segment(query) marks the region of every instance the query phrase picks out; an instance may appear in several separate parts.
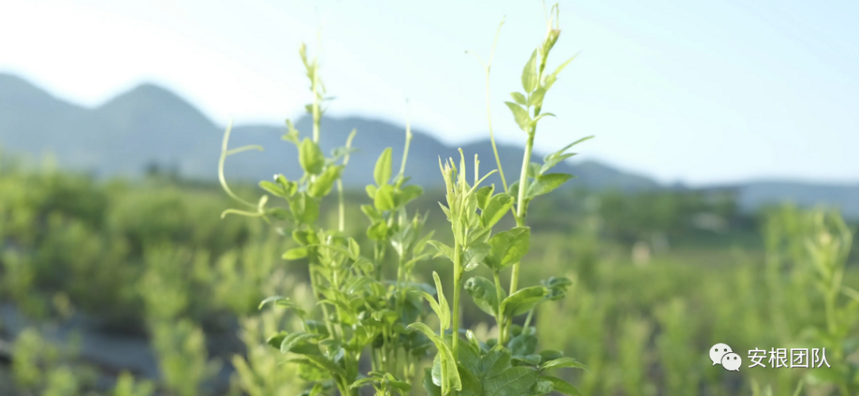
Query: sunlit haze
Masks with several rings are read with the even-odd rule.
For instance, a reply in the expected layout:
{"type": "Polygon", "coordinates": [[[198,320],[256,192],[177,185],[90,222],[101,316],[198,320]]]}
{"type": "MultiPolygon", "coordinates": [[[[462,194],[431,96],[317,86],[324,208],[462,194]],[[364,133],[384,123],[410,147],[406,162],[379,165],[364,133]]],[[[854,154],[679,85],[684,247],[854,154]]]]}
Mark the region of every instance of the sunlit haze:
{"type": "MultiPolygon", "coordinates": [[[[87,1],[1,0],[0,5],[0,72],[16,74],[68,101],[94,107],[143,82],[157,83],[187,99],[218,123],[282,123],[285,118],[299,116],[309,96],[296,48],[305,40],[313,53],[321,47],[322,76],[332,97],[331,115],[362,115],[404,124],[408,101],[413,124],[452,144],[487,137],[483,71],[470,50],[487,60],[498,23],[504,18],[491,78],[493,122],[502,141],[524,140],[503,103],[519,86],[519,74],[533,47],[542,39],[544,13],[539,1],[330,2],[262,1],[225,2],[161,0],[135,1],[87,1]]],[[[579,52],[547,99],[546,109],[560,116],[541,124],[536,145],[544,150],[593,133],[597,138],[581,148],[582,158],[598,160],[666,182],[681,181],[695,185],[768,178],[859,183],[859,163],[854,156],[859,143],[859,45],[859,3],[848,1],[814,2],[768,1],[668,2],[615,1],[611,2],[561,1],[561,34],[550,67],[579,52]]]]}

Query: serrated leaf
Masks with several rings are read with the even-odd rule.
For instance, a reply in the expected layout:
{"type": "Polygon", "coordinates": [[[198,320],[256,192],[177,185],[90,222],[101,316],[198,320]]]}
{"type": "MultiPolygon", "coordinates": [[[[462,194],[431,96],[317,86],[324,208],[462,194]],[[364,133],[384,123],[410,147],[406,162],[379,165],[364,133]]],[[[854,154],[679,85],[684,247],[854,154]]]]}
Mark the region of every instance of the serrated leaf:
{"type": "Polygon", "coordinates": [[[587,369],[585,365],[573,358],[569,357],[563,357],[551,360],[545,362],[540,365],[540,370],[544,370],[552,368],[574,368],[587,369]]]}
{"type": "Polygon", "coordinates": [[[553,384],[553,390],[569,396],[582,396],[581,392],[577,388],[571,384],[562,379],[556,377],[548,376],[542,376],[539,378],[551,381],[553,384]]]}
{"type": "Polygon", "coordinates": [[[527,393],[532,386],[536,383],[537,377],[536,371],[527,367],[514,367],[506,369],[500,374],[496,376],[484,379],[484,396],[521,396],[527,393]]]}
{"type": "Polygon", "coordinates": [[[561,186],[561,185],[575,176],[562,173],[551,173],[542,175],[536,178],[534,182],[530,185],[526,194],[528,198],[533,198],[537,196],[546,194],[561,186]]]}
{"type": "Polygon", "coordinates": [[[551,392],[554,388],[553,382],[545,379],[538,378],[536,382],[529,391],[528,396],[538,396],[547,394],[551,392]]]}
{"type": "Polygon", "coordinates": [[[467,272],[476,268],[484,259],[490,251],[490,245],[486,243],[475,243],[463,252],[462,256],[463,270],[467,272]]]}
{"type": "Polygon", "coordinates": [[[392,173],[392,149],[389,147],[384,150],[377,160],[374,171],[374,179],[376,183],[380,187],[387,184],[391,177],[392,173]]]}
{"type": "MultiPolygon", "coordinates": [[[[465,291],[471,296],[475,303],[481,310],[490,315],[495,316],[498,311],[498,304],[499,304],[496,285],[493,282],[486,278],[477,276],[467,280],[464,285],[465,291]]],[[[502,289],[502,296],[507,295],[502,289]]]]}
{"type": "Polygon", "coordinates": [[[505,103],[514,115],[514,119],[522,130],[527,132],[530,130],[531,120],[529,116],[527,111],[519,105],[515,103],[511,102],[505,102],[505,103]]]}
{"type": "Polygon", "coordinates": [[[302,168],[309,174],[318,174],[322,172],[325,160],[324,156],[318,145],[309,138],[305,138],[301,143],[299,147],[299,162],[302,168]]]}
{"type": "Polygon", "coordinates": [[[528,311],[541,301],[546,296],[547,292],[546,288],[542,286],[532,286],[518,290],[503,300],[502,303],[501,308],[505,316],[510,317],[520,315],[528,311]]]}
{"type": "Polygon", "coordinates": [[[513,197],[506,193],[502,193],[491,197],[483,210],[482,208],[481,217],[483,222],[483,226],[487,228],[491,228],[504,217],[514,204],[515,200],[513,197]]]}
{"type": "Polygon", "coordinates": [[[528,251],[530,244],[530,227],[514,227],[512,229],[498,233],[491,237],[489,241],[490,251],[484,260],[485,264],[494,270],[500,270],[521,260],[528,251]]]}
{"type": "Polygon", "coordinates": [[[538,340],[535,336],[528,334],[523,334],[512,338],[509,343],[508,346],[513,356],[520,356],[522,357],[533,354],[535,352],[538,340]]]}

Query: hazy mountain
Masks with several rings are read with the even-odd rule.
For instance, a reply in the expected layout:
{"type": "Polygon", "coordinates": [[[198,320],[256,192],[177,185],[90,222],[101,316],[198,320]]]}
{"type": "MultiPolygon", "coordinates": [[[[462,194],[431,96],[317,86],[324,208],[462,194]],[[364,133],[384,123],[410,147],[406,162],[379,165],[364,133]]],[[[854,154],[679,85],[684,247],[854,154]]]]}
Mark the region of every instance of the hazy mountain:
{"type": "MultiPolygon", "coordinates": [[[[58,99],[43,90],[16,76],[0,73],[0,147],[8,152],[38,156],[51,152],[62,167],[87,171],[100,176],[137,176],[152,164],[176,168],[184,177],[213,180],[216,176],[218,159],[224,128],[215,124],[191,104],[167,90],[151,84],[145,84],[120,95],[97,108],[84,108],[58,99]]],[[[372,181],[372,167],[384,147],[394,147],[394,164],[399,164],[404,141],[404,128],[389,123],[360,117],[343,118],[325,118],[322,125],[321,145],[326,152],[343,144],[353,127],[358,131],[353,146],[361,150],[353,154],[343,179],[349,186],[362,187],[372,181]]],[[[276,173],[283,173],[288,177],[297,177],[297,153],[293,145],[280,139],[286,126],[254,125],[238,125],[233,130],[230,147],[255,143],[264,146],[265,151],[243,153],[230,157],[227,163],[228,178],[267,179],[276,173]]],[[[752,208],[775,201],[788,200],[805,205],[825,202],[839,206],[851,217],[859,217],[859,185],[826,185],[806,183],[762,181],[735,185],[742,208],[752,208]]],[[[648,177],[620,171],[595,161],[560,163],[556,170],[577,175],[574,185],[596,189],[618,189],[626,191],[641,191],[662,188],[648,177]]],[[[443,144],[426,131],[415,130],[406,171],[416,183],[435,187],[442,183],[437,165],[439,157],[458,157],[457,148],[443,144]]],[[[470,165],[476,152],[484,170],[495,169],[495,162],[490,143],[486,139],[462,145],[470,165]]],[[[518,146],[500,145],[499,151],[508,179],[516,179],[524,151],[518,146]]],[[[306,137],[310,132],[310,120],[306,117],[296,121],[296,126],[306,137]]],[[[539,161],[543,154],[535,153],[534,160],[539,161]]]]}

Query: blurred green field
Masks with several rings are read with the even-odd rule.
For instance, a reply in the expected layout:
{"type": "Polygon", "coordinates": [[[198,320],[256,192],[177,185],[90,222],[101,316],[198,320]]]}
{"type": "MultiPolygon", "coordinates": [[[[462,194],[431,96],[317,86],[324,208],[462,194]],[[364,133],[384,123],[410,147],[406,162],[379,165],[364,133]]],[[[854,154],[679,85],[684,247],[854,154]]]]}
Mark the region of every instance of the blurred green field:
{"type": "MultiPolygon", "coordinates": [[[[296,320],[286,313],[256,309],[263,297],[280,293],[307,302],[306,266],[279,258],[291,242],[264,222],[218,215],[231,203],[216,184],[194,183],[156,174],[142,180],[96,181],[88,177],[50,169],[26,170],[4,158],[0,170],[0,395],[267,395],[298,394],[301,388],[292,365],[276,365],[283,357],[263,342],[281,323],[296,320]]],[[[747,395],[770,386],[774,395],[790,395],[803,379],[803,395],[829,395],[840,390],[835,383],[859,384],[859,292],[859,258],[854,250],[848,258],[844,292],[837,295],[832,308],[843,337],[827,337],[827,301],[816,285],[820,277],[805,246],[823,237],[806,212],[791,207],[773,208],[754,215],[741,214],[728,194],[693,192],[666,192],[632,195],[566,190],[532,209],[532,247],[522,273],[523,283],[530,284],[553,275],[567,275],[576,282],[565,300],[537,311],[542,347],[563,349],[590,368],[569,378],[585,395],[747,395]],[[826,347],[831,369],[742,368],[737,374],[712,366],[706,352],[716,342],[727,342],[745,359],[745,351],[756,348],[826,347]]],[[[370,202],[363,191],[347,193],[348,235],[364,236],[368,224],[357,205],[370,202]]],[[[448,226],[436,202],[442,200],[441,191],[427,191],[414,206],[431,213],[427,226],[434,230],[448,226]]],[[[464,321],[468,326],[480,323],[485,337],[494,321],[471,304],[464,304],[464,321]]],[[[416,271],[426,281],[432,271],[451,271],[440,260],[419,265],[416,271]]],[[[323,211],[321,221],[333,227],[337,220],[335,211],[323,211]]],[[[257,186],[236,188],[241,196],[258,195],[257,186]]],[[[370,246],[366,235],[357,242],[370,246]]]]}

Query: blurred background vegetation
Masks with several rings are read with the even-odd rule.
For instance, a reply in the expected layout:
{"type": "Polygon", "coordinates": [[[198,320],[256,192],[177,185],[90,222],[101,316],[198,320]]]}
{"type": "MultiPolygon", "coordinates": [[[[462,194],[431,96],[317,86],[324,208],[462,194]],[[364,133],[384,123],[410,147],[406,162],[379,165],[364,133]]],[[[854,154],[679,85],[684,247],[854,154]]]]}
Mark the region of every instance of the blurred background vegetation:
{"type": "MultiPolygon", "coordinates": [[[[280,259],[289,242],[266,223],[218,216],[231,203],[215,183],[184,180],[176,174],[153,167],[144,178],[95,179],[51,166],[25,167],[6,154],[0,164],[0,395],[275,395],[299,393],[295,367],[277,364],[283,358],[263,341],[292,316],[279,311],[256,309],[261,298],[280,293],[306,304],[306,266],[280,259]]],[[[565,275],[576,281],[571,293],[559,304],[546,304],[537,314],[544,348],[563,349],[590,368],[570,379],[587,395],[740,395],[770,386],[776,395],[791,394],[802,378],[808,395],[826,395],[857,379],[859,335],[859,256],[854,253],[825,262],[809,253],[844,239],[832,219],[821,226],[815,218],[820,212],[788,206],[769,206],[752,213],[740,211],[731,190],[637,191],[570,189],[554,194],[532,212],[534,229],[524,283],[534,283],[551,275],[565,275]],[[712,365],[706,352],[716,341],[730,344],[745,359],[747,350],[797,346],[826,347],[831,369],[746,369],[734,374],[712,365]],[[824,286],[829,279],[819,265],[836,270],[846,262],[846,271],[832,306],[824,286]],[[828,310],[832,309],[841,333],[828,332],[828,310]]],[[[361,190],[347,194],[350,234],[369,247],[364,231],[368,225],[357,207],[370,201],[361,190]]],[[[493,319],[466,303],[465,321],[489,332],[493,319]]],[[[429,188],[415,207],[436,214],[442,192],[429,188]]],[[[424,277],[447,266],[433,260],[416,270],[424,277]]],[[[446,225],[441,216],[431,215],[428,226],[439,230],[446,225]]],[[[239,195],[259,194],[258,186],[238,186],[239,195]]],[[[337,214],[329,210],[320,218],[335,225],[337,214]]],[[[850,248],[842,244],[832,252],[845,253],[850,248]]]]}

